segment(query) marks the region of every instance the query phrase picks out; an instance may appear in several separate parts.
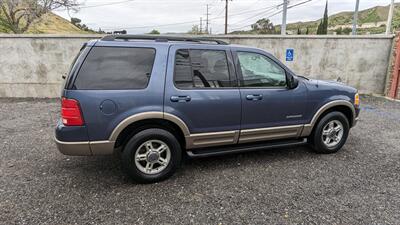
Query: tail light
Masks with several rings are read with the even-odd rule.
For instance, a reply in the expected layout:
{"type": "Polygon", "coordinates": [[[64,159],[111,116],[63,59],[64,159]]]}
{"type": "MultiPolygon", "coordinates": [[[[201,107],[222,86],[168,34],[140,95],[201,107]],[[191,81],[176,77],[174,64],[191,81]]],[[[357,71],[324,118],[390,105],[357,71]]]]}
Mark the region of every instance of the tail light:
{"type": "Polygon", "coordinates": [[[63,124],[67,126],[81,126],[85,123],[84,122],[78,100],[72,99],[68,99],[63,97],[61,103],[61,115],[63,124]]]}

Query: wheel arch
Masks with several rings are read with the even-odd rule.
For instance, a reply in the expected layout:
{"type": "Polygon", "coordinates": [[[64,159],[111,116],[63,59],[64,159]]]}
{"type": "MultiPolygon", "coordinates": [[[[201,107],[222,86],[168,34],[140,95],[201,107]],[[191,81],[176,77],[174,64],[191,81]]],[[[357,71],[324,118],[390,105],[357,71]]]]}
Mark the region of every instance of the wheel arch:
{"type": "Polygon", "coordinates": [[[349,122],[350,127],[352,127],[354,123],[356,114],[355,109],[352,103],[348,101],[344,100],[335,100],[330,102],[329,102],[324,105],[318,109],[318,110],[314,115],[310,123],[305,125],[303,129],[301,137],[302,136],[306,136],[310,135],[313,130],[315,126],[320,120],[322,118],[328,113],[333,111],[337,111],[343,113],[347,118],[349,122]]]}
{"type": "Polygon", "coordinates": [[[145,112],[143,113],[135,114],[125,119],[118,124],[111,134],[109,140],[110,141],[115,143],[114,147],[119,147],[125,143],[131,136],[140,131],[145,129],[152,128],[159,128],[164,129],[172,133],[178,140],[181,143],[182,147],[186,147],[186,137],[190,135],[189,129],[185,123],[179,118],[171,114],[160,112],[145,112]]]}

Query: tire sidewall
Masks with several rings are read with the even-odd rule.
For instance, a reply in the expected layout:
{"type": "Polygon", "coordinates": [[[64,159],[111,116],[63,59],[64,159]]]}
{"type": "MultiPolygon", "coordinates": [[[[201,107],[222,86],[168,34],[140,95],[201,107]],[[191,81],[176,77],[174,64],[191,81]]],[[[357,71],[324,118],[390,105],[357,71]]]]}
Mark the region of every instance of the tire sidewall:
{"type": "Polygon", "coordinates": [[[165,179],[171,176],[179,166],[181,161],[181,147],[179,143],[176,139],[174,135],[167,131],[162,129],[152,128],[154,129],[148,129],[141,131],[136,134],[128,141],[123,150],[122,155],[122,163],[124,168],[129,175],[136,181],[143,183],[148,183],[160,181],[165,179]],[[170,161],[167,167],[158,173],[154,174],[146,174],[138,169],[135,163],[135,153],[139,150],[139,146],[149,140],[159,140],[165,143],[169,147],[171,155],[170,161]]]}
{"type": "Polygon", "coordinates": [[[348,137],[350,128],[348,119],[347,118],[343,113],[339,112],[330,112],[321,119],[313,133],[313,140],[312,142],[316,151],[322,153],[334,153],[341,149],[346,142],[348,137]],[[326,124],[333,120],[337,120],[341,122],[343,126],[343,135],[341,140],[337,145],[330,147],[326,146],[322,139],[322,131],[326,124]]]}

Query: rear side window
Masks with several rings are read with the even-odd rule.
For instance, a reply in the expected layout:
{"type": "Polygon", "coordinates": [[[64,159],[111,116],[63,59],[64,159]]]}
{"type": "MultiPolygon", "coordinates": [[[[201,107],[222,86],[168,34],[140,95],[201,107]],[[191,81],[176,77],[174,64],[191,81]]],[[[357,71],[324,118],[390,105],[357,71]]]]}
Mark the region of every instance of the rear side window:
{"type": "Polygon", "coordinates": [[[175,61],[175,68],[174,79],[175,85],[179,88],[215,88],[232,87],[232,84],[230,76],[226,54],[224,50],[197,50],[181,49],[176,52],[175,61]]]}
{"type": "Polygon", "coordinates": [[[155,50],[151,48],[132,48],[110,47],[93,47],[83,64],[75,81],[74,86],[76,89],[99,90],[97,89],[108,90],[133,89],[143,89],[147,87],[154,62],[155,56],[155,50]]]}

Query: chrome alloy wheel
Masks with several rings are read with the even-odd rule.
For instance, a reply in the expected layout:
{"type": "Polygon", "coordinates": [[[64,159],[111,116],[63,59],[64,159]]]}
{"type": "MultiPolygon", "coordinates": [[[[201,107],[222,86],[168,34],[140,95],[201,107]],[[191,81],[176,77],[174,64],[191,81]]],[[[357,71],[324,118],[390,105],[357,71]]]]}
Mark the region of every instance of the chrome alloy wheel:
{"type": "Polygon", "coordinates": [[[340,121],[336,120],[332,120],[323,127],[322,134],[322,140],[325,145],[330,148],[335,146],[340,143],[340,142],[342,139],[344,131],[343,125],[340,121]]]}
{"type": "Polygon", "coordinates": [[[170,161],[171,157],[171,152],[167,144],[162,141],[158,140],[148,140],[139,146],[135,154],[135,164],[138,169],[142,172],[146,174],[155,174],[160,172],[165,169],[168,165],[170,161]]]}

